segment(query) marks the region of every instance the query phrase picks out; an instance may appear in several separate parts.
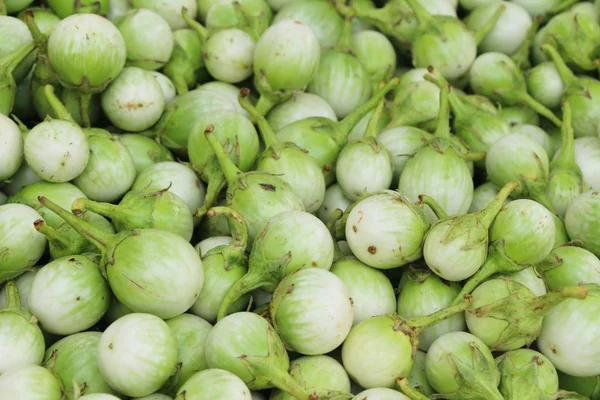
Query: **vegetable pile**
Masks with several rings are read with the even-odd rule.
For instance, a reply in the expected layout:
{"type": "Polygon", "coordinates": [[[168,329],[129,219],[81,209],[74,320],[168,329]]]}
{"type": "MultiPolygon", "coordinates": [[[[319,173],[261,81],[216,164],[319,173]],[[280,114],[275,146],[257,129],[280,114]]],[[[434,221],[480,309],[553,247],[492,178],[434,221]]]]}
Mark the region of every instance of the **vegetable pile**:
{"type": "Polygon", "coordinates": [[[388,0],[0,0],[0,398],[24,400],[422,400],[426,399],[499,400],[600,399],[600,0],[388,0]]]}

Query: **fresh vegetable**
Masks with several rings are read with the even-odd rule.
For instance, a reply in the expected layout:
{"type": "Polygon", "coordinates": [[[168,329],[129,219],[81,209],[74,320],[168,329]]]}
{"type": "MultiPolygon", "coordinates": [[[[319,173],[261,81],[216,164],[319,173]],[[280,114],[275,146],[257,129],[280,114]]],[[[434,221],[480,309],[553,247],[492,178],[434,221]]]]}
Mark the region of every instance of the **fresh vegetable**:
{"type": "Polygon", "coordinates": [[[462,311],[468,307],[469,302],[466,298],[462,303],[449,307],[426,316],[405,319],[397,314],[392,314],[370,318],[354,326],[342,346],[342,356],[343,364],[350,377],[358,383],[362,388],[393,387],[397,377],[408,376],[414,364],[418,345],[418,335],[426,328],[434,324],[462,311]]]}
{"type": "Polygon", "coordinates": [[[97,354],[98,347],[102,334],[101,332],[82,332],[67,336],[55,343],[47,349],[43,361],[43,365],[53,373],[61,382],[64,388],[64,393],[67,399],[71,400],[76,398],[76,390],[83,395],[90,395],[94,393],[99,393],[116,394],[116,392],[106,383],[99,370],[97,354]]]}
{"type": "MultiPolygon", "coordinates": [[[[199,253],[202,259],[205,283],[199,297],[191,308],[190,312],[210,322],[216,321],[221,306],[228,293],[234,285],[248,273],[248,259],[246,252],[248,241],[247,227],[244,219],[239,213],[229,208],[217,206],[208,211],[207,217],[212,219],[220,216],[225,217],[228,224],[231,228],[231,236],[206,239],[199,244],[200,249],[199,253]],[[208,247],[207,241],[213,239],[213,243],[208,247]]],[[[240,296],[238,300],[230,305],[228,312],[232,313],[242,311],[248,304],[250,296],[240,296]]]]}
{"type": "Polygon", "coordinates": [[[179,235],[187,241],[191,239],[193,231],[193,217],[183,200],[169,191],[169,187],[158,191],[151,190],[131,191],[126,194],[118,205],[97,202],[84,198],[77,199],[70,207],[75,214],[80,214],[88,210],[92,211],[109,218],[119,232],[128,230],[150,228],[168,231],[179,235]]]}
{"type": "Polygon", "coordinates": [[[570,298],[583,299],[587,296],[588,290],[579,286],[565,286],[560,289],[541,296],[536,297],[527,287],[509,278],[497,278],[488,280],[477,287],[472,293],[472,304],[465,314],[466,322],[470,332],[480,339],[493,351],[506,351],[515,350],[524,346],[528,346],[539,336],[544,316],[555,306],[570,298]]]}
{"type": "Polygon", "coordinates": [[[98,343],[98,366],[101,374],[111,388],[128,396],[145,396],[151,394],[161,387],[174,372],[177,361],[177,342],[167,323],[154,315],[139,313],[131,313],[120,318],[109,326],[102,334],[98,343]],[[153,358],[148,358],[148,354],[153,354],[153,358]]]}
{"type": "Polygon", "coordinates": [[[0,376],[0,390],[3,395],[13,399],[20,398],[27,398],[43,400],[62,400],[62,395],[61,386],[59,380],[48,370],[38,365],[27,365],[11,369],[0,376]]]}
{"type": "Polygon", "coordinates": [[[318,268],[329,270],[332,264],[334,255],[334,246],[332,237],[328,229],[318,218],[304,211],[289,211],[280,213],[269,219],[255,238],[249,258],[248,265],[248,272],[232,286],[228,290],[219,308],[218,319],[223,318],[231,305],[242,295],[258,288],[271,292],[275,291],[285,277],[301,269],[308,268],[318,268]]]}
{"type": "Polygon", "coordinates": [[[24,141],[21,135],[18,125],[9,118],[1,113],[0,114],[0,140],[3,144],[0,150],[0,179],[2,181],[11,178],[19,169],[23,160],[23,145],[24,141]]]}
{"type": "Polygon", "coordinates": [[[37,323],[37,319],[28,311],[22,307],[16,283],[10,280],[6,285],[6,301],[4,305],[0,310],[0,346],[3,356],[0,362],[0,374],[3,374],[12,369],[24,366],[40,364],[42,360],[45,347],[44,337],[37,323]]]}
{"type": "MultiPolygon", "coordinates": [[[[457,284],[444,281],[433,274],[429,269],[411,267],[404,272],[398,288],[399,292],[396,311],[404,318],[420,317],[432,314],[449,306],[461,290],[457,284]]],[[[458,313],[423,330],[419,335],[418,346],[420,350],[427,351],[433,342],[439,337],[449,332],[466,330],[464,314],[458,313]]]]}
{"type": "Polygon", "coordinates": [[[303,149],[292,143],[284,143],[280,142],[266,120],[247,99],[249,94],[247,90],[241,89],[239,101],[257,123],[266,149],[259,157],[255,166],[255,170],[267,172],[280,177],[291,187],[293,191],[301,200],[306,211],[312,213],[319,209],[325,197],[326,184],[323,172],[315,160],[303,149]]]}
{"type": "Polygon", "coordinates": [[[175,374],[171,376],[167,382],[163,387],[173,393],[185,389],[181,389],[188,381],[193,376],[199,372],[208,369],[205,352],[206,349],[205,344],[209,333],[212,328],[211,324],[201,318],[190,314],[185,313],[173,318],[165,321],[169,327],[176,341],[178,358],[177,368],[175,374]]]}
{"type": "Polygon", "coordinates": [[[15,278],[26,272],[38,262],[42,256],[46,247],[46,238],[34,228],[34,222],[41,218],[40,214],[31,207],[21,204],[5,204],[0,207],[0,243],[2,243],[0,249],[2,256],[0,259],[0,282],[4,282],[10,279],[15,278]]]}
{"type": "Polygon", "coordinates": [[[596,341],[591,338],[590,333],[594,331],[598,316],[597,311],[600,297],[598,285],[591,284],[584,286],[590,289],[585,299],[569,299],[554,307],[544,318],[541,332],[538,338],[537,343],[540,352],[550,359],[553,365],[560,371],[573,376],[591,376],[600,374],[598,359],[600,353],[596,341]]]}
{"type": "Polygon", "coordinates": [[[386,191],[371,195],[355,203],[347,212],[345,223],[345,237],[352,252],[361,261],[369,266],[380,269],[396,268],[421,258],[422,254],[424,236],[430,228],[430,224],[423,210],[413,204],[403,194],[393,191],[386,191]]]}
{"type": "Polygon", "coordinates": [[[336,164],[336,179],[346,197],[356,201],[366,195],[389,189],[392,182],[393,168],[390,155],[387,150],[377,139],[377,126],[383,110],[384,100],[382,100],[374,111],[370,118],[368,126],[363,137],[344,146],[339,153],[336,164]]]}
{"type": "Polygon", "coordinates": [[[257,171],[242,173],[227,155],[223,147],[215,136],[213,125],[209,125],[205,131],[205,136],[217,159],[228,182],[227,195],[228,206],[239,212],[244,218],[248,227],[250,240],[254,240],[259,232],[269,219],[285,211],[302,211],[304,207],[301,200],[284,180],[273,174],[257,171]]]}
{"type": "Polygon", "coordinates": [[[154,125],[162,115],[165,103],[163,92],[158,82],[150,72],[137,67],[125,67],[117,78],[110,84],[102,94],[102,108],[105,114],[115,126],[129,132],[137,132],[145,130],[154,125]]]}
{"type": "Polygon", "coordinates": [[[364,264],[352,256],[348,256],[334,262],[330,270],[334,274],[341,279],[347,288],[352,301],[353,315],[353,325],[375,316],[390,314],[396,311],[396,300],[393,286],[388,278],[381,272],[364,264]]]}
{"type": "Polygon", "coordinates": [[[190,308],[198,296],[203,284],[203,272],[201,260],[193,247],[178,235],[169,232],[152,229],[125,231],[115,235],[105,233],[78,218],[41,195],[39,201],[62,218],[99,249],[102,255],[101,267],[106,275],[112,291],[121,302],[135,312],[151,312],[163,318],[175,317],[190,308]],[[166,250],[161,257],[155,258],[156,251],[161,248],[166,250]]]}
{"type": "Polygon", "coordinates": [[[454,282],[463,280],[475,274],[488,259],[489,229],[498,214],[501,210],[507,198],[518,186],[514,181],[505,185],[491,202],[478,212],[450,217],[443,217],[430,228],[425,237],[423,247],[423,255],[426,262],[433,272],[442,278],[454,282]]]}
{"type": "Polygon", "coordinates": [[[42,267],[36,274],[31,287],[30,296],[28,300],[30,309],[40,322],[46,332],[64,336],[87,330],[97,323],[108,309],[110,298],[110,293],[108,285],[101,273],[99,267],[100,257],[96,255],[75,255],[56,259],[42,267]]]}
{"type": "Polygon", "coordinates": [[[450,332],[436,340],[427,352],[426,365],[427,378],[436,392],[453,399],[474,399],[481,398],[502,400],[503,398],[498,389],[500,381],[500,375],[491,352],[487,346],[477,337],[465,332],[450,332]]]}
{"type": "Polygon", "coordinates": [[[203,398],[210,398],[216,400],[251,400],[250,391],[244,382],[238,377],[232,373],[221,369],[207,369],[193,375],[182,387],[178,392],[176,399],[182,400],[192,398],[202,399],[203,398]]]}
{"type": "Polygon", "coordinates": [[[351,329],[354,319],[352,300],[348,289],[340,278],[328,271],[320,268],[304,268],[284,278],[277,287],[269,304],[269,313],[273,326],[280,335],[286,346],[298,353],[308,355],[316,355],[325,354],[333,350],[343,343],[351,329]]]}
{"type": "Polygon", "coordinates": [[[162,16],[148,8],[137,8],[127,12],[117,21],[116,25],[122,35],[125,42],[127,54],[127,64],[132,67],[137,67],[149,70],[157,70],[166,64],[171,57],[174,46],[174,40],[171,28],[167,22],[162,16]],[[141,31],[145,33],[142,35],[138,34],[141,31]]]}
{"type": "Polygon", "coordinates": [[[569,237],[573,240],[580,240],[583,242],[582,246],[596,255],[600,257],[600,239],[598,235],[598,226],[595,222],[600,212],[600,193],[595,191],[584,193],[572,200],[567,209],[565,216],[565,226],[569,237]]]}
{"type": "Polygon", "coordinates": [[[533,394],[541,398],[554,395],[558,391],[559,385],[557,372],[550,360],[540,353],[536,351],[528,349],[520,349],[505,353],[496,359],[496,362],[501,375],[500,391],[505,399],[512,400],[520,399],[524,396],[529,396],[533,394]]]}

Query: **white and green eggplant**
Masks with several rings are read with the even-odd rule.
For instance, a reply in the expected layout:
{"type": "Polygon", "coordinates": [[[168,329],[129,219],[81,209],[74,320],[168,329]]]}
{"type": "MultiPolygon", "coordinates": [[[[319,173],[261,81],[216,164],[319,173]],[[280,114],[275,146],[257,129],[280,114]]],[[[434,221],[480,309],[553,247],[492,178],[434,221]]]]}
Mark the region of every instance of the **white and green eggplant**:
{"type": "Polygon", "coordinates": [[[390,155],[386,148],[377,140],[378,131],[377,126],[383,111],[385,100],[381,100],[371,116],[365,133],[363,137],[347,144],[341,149],[336,162],[336,181],[348,199],[356,201],[365,196],[380,191],[389,189],[393,179],[393,167],[390,155]]]}
{"type": "Polygon", "coordinates": [[[565,286],[584,284],[600,284],[600,259],[595,255],[586,249],[572,245],[565,245],[555,247],[547,258],[543,261],[535,266],[536,270],[542,275],[545,283],[550,290],[557,290],[565,286]]]}
{"type": "Polygon", "coordinates": [[[489,232],[489,243],[488,256],[483,264],[468,281],[464,284],[460,294],[455,301],[461,301],[464,294],[470,293],[484,280],[496,273],[510,273],[519,271],[546,259],[555,245],[556,234],[555,229],[554,215],[542,205],[532,200],[524,199],[518,199],[510,202],[503,207],[492,222],[489,232]],[[524,214],[528,218],[523,218],[524,214]]]}
{"type": "Polygon", "coordinates": [[[60,381],[47,369],[38,365],[27,365],[19,367],[13,368],[3,373],[0,377],[0,391],[2,395],[12,399],[23,398],[42,400],[62,400],[63,396],[60,381]]]}
{"type": "Polygon", "coordinates": [[[112,389],[127,396],[138,397],[150,395],[159,389],[175,371],[178,359],[178,349],[175,337],[167,323],[154,315],[142,313],[132,313],[122,317],[107,327],[100,338],[97,349],[98,365],[101,375],[112,389]]]}
{"type": "Polygon", "coordinates": [[[516,400],[533,395],[541,398],[553,396],[559,390],[559,380],[556,370],[548,358],[542,354],[534,350],[528,349],[520,349],[507,352],[496,358],[496,363],[501,374],[500,391],[506,400],[516,400]]]}
{"type": "MultiPolygon", "coordinates": [[[[420,317],[432,314],[451,305],[460,290],[459,284],[443,281],[426,268],[418,268],[411,266],[404,273],[398,287],[397,313],[404,318],[420,317]]],[[[439,337],[449,332],[466,330],[465,319],[463,313],[458,313],[450,317],[422,330],[418,337],[419,341],[418,345],[419,349],[426,352],[434,341],[439,337]]]]}
{"type": "Polygon", "coordinates": [[[126,46],[127,62],[127,66],[142,68],[148,70],[158,70],[168,62],[173,52],[174,46],[174,39],[172,30],[167,21],[158,13],[148,8],[136,8],[125,12],[123,16],[118,19],[115,24],[119,30],[124,40],[126,46]],[[141,36],[139,32],[145,32],[141,36]]]}
{"type": "Polygon", "coordinates": [[[202,263],[198,254],[190,243],[174,233],[153,229],[139,229],[131,231],[124,231],[114,235],[108,234],[81,220],[41,195],[38,201],[61,217],[83,236],[95,245],[102,254],[101,267],[110,285],[111,290],[120,302],[135,312],[151,313],[164,318],[172,318],[188,310],[198,297],[203,285],[203,272],[202,263]]]}
{"type": "Polygon", "coordinates": [[[596,222],[600,213],[600,193],[595,191],[590,191],[582,194],[572,200],[567,209],[565,216],[565,225],[568,235],[571,240],[582,240],[582,247],[590,251],[600,258],[600,237],[598,234],[599,226],[596,222]]]}
{"type": "Polygon", "coordinates": [[[354,326],[342,346],[342,356],[343,364],[350,377],[363,388],[394,387],[397,377],[407,377],[414,365],[419,340],[418,336],[424,329],[465,310],[469,305],[469,300],[465,298],[463,302],[443,309],[427,316],[405,319],[396,313],[383,316],[372,317],[354,326]]]}
{"type": "MultiPolygon", "coordinates": [[[[224,217],[231,229],[230,236],[215,237],[206,239],[199,244],[200,249],[199,253],[202,259],[205,283],[200,295],[189,311],[194,314],[210,322],[216,321],[219,310],[229,290],[248,273],[248,258],[246,254],[248,239],[247,227],[242,215],[228,207],[217,206],[209,210],[207,218],[224,217]],[[212,239],[212,243],[206,243],[212,239]]],[[[229,307],[228,313],[234,313],[244,310],[249,304],[249,295],[243,295],[229,307]]]]}
{"type": "Polygon", "coordinates": [[[106,382],[100,373],[97,356],[98,346],[102,333],[89,331],[73,334],[65,337],[55,343],[47,349],[42,364],[59,379],[64,388],[65,397],[69,400],[77,400],[75,387],[80,394],[89,395],[96,393],[117,394],[106,382]]]}
{"type": "Polygon", "coordinates": [[[500,374],[496,366],[492,353],[482,341],[472,334],[464,332],[450,332],[436,340],[429,349],[426,359],[426,366],[427,378],[436,392],[450,399],[476,399],[483,398],[492,400],[500,400],[504,399],[498,389],[500,381],[500,374]]]}
{"type": "Polygon", "coordinates": [[[319,355],[331,352],[343,343],[352,327],[354,317],[352,300],[348,289],[342,280],[332,273],[324,269],[318,268],[304,268],[293,273],[283,279],[276,288],[269,304],[269,313],[272,324],[283,340],[287,347],[298,353],[306,355],[319,355]]]}
{"type": "Polygon", "coordinates": [[[177,367],[175,372],[162,387],[162,391],[168,391],[168,393],[174,394],[180,390],[194,375],[201,371],[208,369],[205,351],[206,351],[206,340],[212,327],[210,323],[197,316],[185,313],[173,318],[165,321],[172,333],[177,344],[177,367]]]}
{"type": "MultiPolygon", "coordinates": [[[[322,391],[328,391],[327,396],[319,397],[329,399],[335,398],[340,399],[344,398],[349,399],[352,395],[343,395],[350,393],[351,385],[348,375],[341,364],[332,357],[324,355],[318,355],[316,356],[306,356],[300,357],[290,362],[290,367],[289,371],[291,378],[307,388],[315,392],[322,391]]],[[[293,400],[296,399],[289,394],[280,390],[275,389],[269,399],[272,400],[293,400]]]]}
{"type": "Polygon", "coordinates": [[[369,196],[355,203],[345,214],[342,227],[345,233],[345,238],[353,254],[362,262],[369,266],[379,269],[387,269],[399,267],[422,257],[423,239],[430,227],[430,223],[423,210],[415,205],[400,193],[389,190],[369,196]]]}
{"type": "Polygon", "coordinates": [[[250,240],[254,241],[260,231],[272,217],[286,211],[303,211],[304,207],[301,200],[287,183],[278,176],[268,173],[259,171],[243,172],[237,167],[229,157],[214,133],[214,126],[209,125],[204,132],[205,137],[217,158],[228,184],[226,197],[228,206],[237,211],[243,216],[247,224],[250,240]]]}
{"type": "Polygon", "coordinates": [[[5,373],[13,369],[28,365],[38,365],[42,362],[45,345],[44,336],[38,325],[37,320],[29,311],[22,307],[16,283],[13,280],[6,283],[6,300],[4,305],[0,310],[0,346],[3,356],[0,362],[0,375],[5,373]]]}
{"type": "Polygon", "coordinates": [[[250,391],[244,382],[234,374],[228,371],[221,369],[212,368],[201,371],[191,376],[183,385],[174,400],[197,399],[209,398],[216,400],[252,400],[250,391]]]}
{"type": "Polygon", "coordinates": [[[47,243],[45,236],[37,231],[34,226],[34,222],[41,218],[40,214],[34,209],[24,204],[5,204],[0,207],[0,251],[3,256],[0,260],[0,282],[4,282],[25,273],[39,261],[43,255],[45,251],[47,243]]]}
{"type": "Polygon", "coordinates": [[[588,290],[580,286],[565,286],[556,291],[552,291],[541,296],[536,296],[525,286],[507,277],[501,277],[488,280],[477,287],[472,293],[472,302],[470,308],[465,311],[466,322],[470,332],[481,340],[493,351],[510,351],[529,345],[539,336],[544,316],[555,306],[568,299],[582,299],[586,297],[588,290]]]}
{"type": "Polygon", "coordinates": [[[278,176],[287,183],[301,200],[306,211],[312,213],[316,212],[324,201],[326,186],[324,175],[322,170],[315,160],[302,148],[292,143],[280,141],[266,120],[248,100],[249,91],[242,89],[240,93],[239,103],[247,110],[257,124],[266,148],[259,157],[254,168],[258,171],[264,171],[278,176]]]}
{"type": "Polygon", "coordinates": [[[33,280],[29,300],[29,307],[39,320],[45,331],[54,334],[64,336],[87,330],[96,324],[108,309],[110,301],[110,289],[99,268],[100,256],[96,254],[68,256],[56,259],[47,264],[37,272],[33,280]]]}
{"type": "MultiPolygon", "coordinates": [[[[464,280],[476,273],[485,262],[488,256],[489,236],[489,229],[511,192],[519,186],[516,182],[509,182],[497,194],[491,202],[478,212],[450,217],[443,217],[430,228],[425,237],[423,247],[423,253],[425,261],[431,270],[444,279],[455,282],[464,280]]],[[[426,204],[431,201],[427,198],[423,200],[426,204]]]]}
{"type": "Polygon", "coordinates": [[[189,166],[173,161],[162,161],[149,166],[136,176],[133,186],[131,188],[132,191],[142,191],[146,190],[155,191],[159,191],[168,187],[170,192],[179,197],[186,205],[190,213],[195,213],[198,208],[202,206],[205,200],[206,190],[200,179],[189,166]]]}
{"type": "Polygon", "coordinates": [[[569,299],[554,307],[544,318],[540,335],[537,340],[537,346],[542,354],[546,356],[559,371],[574,376],[586,377],[600,375],[600,364],[597,360],[600,356],[600,349],[593,333],[598,325],[600,301],[600,289],[598,285],[591,284],[579,287],[590,289],[585,299],[569,299]]]}
{"type": "Polygon", "coordinates": [[[313,215],[303,211],[289,211],[279,213],[270,219],[258,234],[253,244],[248,263],[248,272],[232,286],[228,290],[219,308],[218,319],[223,318],[231,306],[243,295],[255,289],[260,288],[271,293],[276,290],[281,281],[287,276],[301,269],[310,268],[331,269],[334,257],[334,246],[333,239],[326,225],[313,215]]]}
{"type": "Polygon", "coordinates": [[[396,311],[396,301],[394,289],[390,281],[383,272],[368,266],[361,262],[353,256],[348,256],[336,261],[331,267],[330,271],[340,278],[348,289],[352,301],[353,313],[353,326],[371,317],[390,314],[396,311]]]}
{"type": "Polygon", "coordinates": [[[192,215],[184,202],[176,195],[170,192],[168,187],[158,191],[152,190],[130,191],[122,198],[118,205],[93,201],[85,198],[76,199],[70,209],[76,214],[81,214],[88,210],[110,218],[118,232],[136,229],[155,229],[167,231],[177,234],[189,242],[192,236],[194,223],[192,215]]]}

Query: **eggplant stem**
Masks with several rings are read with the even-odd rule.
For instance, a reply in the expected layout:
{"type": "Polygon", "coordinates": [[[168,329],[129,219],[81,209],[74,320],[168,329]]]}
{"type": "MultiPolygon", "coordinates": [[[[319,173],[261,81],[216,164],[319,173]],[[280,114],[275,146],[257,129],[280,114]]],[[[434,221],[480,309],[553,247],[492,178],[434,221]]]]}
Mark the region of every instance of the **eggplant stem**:
{"type": "Polygon", "coordinates": [[[368,101],[357,108],[345,117],[342,121],[338,122],[338,131],[342,136],[342,138],[336,138],[337,140],[346,139],[353,127],[366,115],[379,104],[379,103],[387,94],[391,90],[398,86],[400,82],[400,78],[393,78],[377,91],[373,95],[368,101]]]}
{"type": "Polygon", "coordinates": [[[429,400],[429,398],[417,390],[410,386],[410,384],[407,378],[402,377],[397,379],[396,380],[396,385],[399,390],[412,400],[429,400]]]}
{"type": "Polygon", "coordinates": [[[107,233],[92,225],[87,223],[71,213],[62,208],[55,203],[43,196],[39,196],[38,201],[44,206],[64,220],[70,225],[79,233],[87,239],[101,251],[105,251],[112,238],[114,235],[107,233]]]}
{"type": "Polygon", "coordinates": [[[472,33],[478,46],[492,30],[494,28],[505,9],[505,5],[501,4],[496,10],[490,19],[486,23],[483,27],[476,32],[472,33]]]}
{"type": "Polygon", "coordinates": [[[243,295],[253,290],[260,288],[266,284],[263,276],[257,275],[249,272],[245,275],[229,288],[222,301],[217,314],[217,321],[219,321],[225,317],[230,307],[243,295]]]}
{"type": "Polygon", "coordinates": [[[248,243],[248,229],[244,217],[237,211],[229,207],[218,206],[210,209],[207,213],[208,218],[212,218],[216,216],[223,216],[227,218],[233,240],[230,246],[245,250],[248,243]]]}

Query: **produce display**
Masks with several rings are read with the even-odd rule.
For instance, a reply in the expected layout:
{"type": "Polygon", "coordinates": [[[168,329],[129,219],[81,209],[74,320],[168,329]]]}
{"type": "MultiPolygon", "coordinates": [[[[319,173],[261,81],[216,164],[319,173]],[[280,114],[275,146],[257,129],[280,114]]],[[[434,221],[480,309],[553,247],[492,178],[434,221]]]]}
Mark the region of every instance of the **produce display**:
{"type": "Polygon", "coordinates": [[[0,399],[15,400],[600,400],[600,0],[0,0],[0,399]]]}

